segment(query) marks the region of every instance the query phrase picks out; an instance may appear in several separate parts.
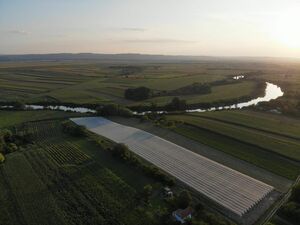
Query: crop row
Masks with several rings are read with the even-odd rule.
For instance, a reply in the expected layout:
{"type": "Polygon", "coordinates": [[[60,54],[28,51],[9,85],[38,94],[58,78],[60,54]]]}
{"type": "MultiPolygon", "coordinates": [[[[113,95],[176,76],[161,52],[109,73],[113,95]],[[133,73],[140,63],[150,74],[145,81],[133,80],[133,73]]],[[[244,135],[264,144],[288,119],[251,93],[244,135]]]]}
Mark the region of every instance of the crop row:
{"type": "Polygon", "coordinates": [[[75,146],[69,142],[62,142],[64,143],[54,144],[48,144],[44,146],[44,148],[53,160],[55,160],[58,164],[62,165],[63,164],[80,164],[85,162],[90,159],[90,158],[79,149],[75,146]]]}

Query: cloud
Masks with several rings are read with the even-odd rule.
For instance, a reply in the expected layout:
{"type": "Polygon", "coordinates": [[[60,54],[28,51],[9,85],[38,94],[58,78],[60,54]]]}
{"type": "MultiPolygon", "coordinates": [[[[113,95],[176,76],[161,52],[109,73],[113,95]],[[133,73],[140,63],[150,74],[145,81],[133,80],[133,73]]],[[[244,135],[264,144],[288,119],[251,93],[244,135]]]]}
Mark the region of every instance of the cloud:
{"type": "Polygon", "coordinates": [[[23,30],[19,30],[15,29],[17,30],[10,30],[7,32],[11,34],[22,35],[29,35],[30,33],[30,32],[23,30]]]}
{"type": "Polygon", "coordinates": [[[195,43],[195,41],[188,40],[172,39],[167,39],[155,38],[153,39],[132,39],[124,40],[124,42],[131,43],[148,43],[152,44],[159,43],[195,43]]]}

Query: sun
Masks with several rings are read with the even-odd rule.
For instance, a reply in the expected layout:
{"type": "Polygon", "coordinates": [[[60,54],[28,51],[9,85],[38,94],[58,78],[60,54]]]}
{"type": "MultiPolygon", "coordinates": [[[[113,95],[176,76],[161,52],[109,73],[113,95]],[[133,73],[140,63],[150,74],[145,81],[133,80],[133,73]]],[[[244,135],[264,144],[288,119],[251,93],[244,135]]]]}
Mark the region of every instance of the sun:
{"type": "Polygon", "coordinates": [[[289,48],[297,49],[299,48],[300,50],[300,15],[299,11],[300,9],[293,9],[279,14],[273,17],[269,24],[269,29],[271,34],[274,39],[289,48]]]}

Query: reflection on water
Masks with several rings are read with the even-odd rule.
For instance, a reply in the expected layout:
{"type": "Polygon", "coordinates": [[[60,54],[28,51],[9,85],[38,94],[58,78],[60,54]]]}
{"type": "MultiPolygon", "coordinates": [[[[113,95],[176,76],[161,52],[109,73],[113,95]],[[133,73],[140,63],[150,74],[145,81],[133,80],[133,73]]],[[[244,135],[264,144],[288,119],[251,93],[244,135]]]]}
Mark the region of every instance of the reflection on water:
{"type": "Polygon", "coordinates": [[[82,113],[96,113],[96,110],[91,109],[83,107],[75,107],[59,106],[49,106],[33,105],[26,105],[26,108],[36,110],[50,109],[51,110],[68,111],[82,113]]]}
{"type": "Polygon", "coordinates": [[[206,110],[200,109],[186,110],[186,112],[201,112],[212,111],[221,110],[236,109],[240,109],[242,108],[256,105],[261,102],[267,102],[278,98],[284,95],[284,93],[279,86],[276,85],[268,82],[266,82],[267,86],[266,85],[265,93],[264,97],[259,97],[246,102],[235,104],[227,106],[219,107],[213,107],[209,109],[206,110]]]}
{"type": "Polygon", "coordinates": [[[237,75],[239,76],[234,76],[233,79],[236,80],[242,79],[246,76],[242,75],[237,75]]]}

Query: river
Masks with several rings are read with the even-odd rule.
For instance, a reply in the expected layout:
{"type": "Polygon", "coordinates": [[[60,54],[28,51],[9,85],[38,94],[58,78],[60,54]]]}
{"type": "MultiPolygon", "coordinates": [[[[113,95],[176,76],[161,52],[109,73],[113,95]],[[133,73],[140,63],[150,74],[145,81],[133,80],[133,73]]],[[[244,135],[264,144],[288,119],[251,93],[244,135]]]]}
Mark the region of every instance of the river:
{"type": "MultiPolygon", "coordinates": [[[[284,93],[279,86],[276,85],[268,82],[266,82],[266,85],[265,94],[263,97],[259,97],[246,102],[239,103],[226,106],[218,107],[212,107],[208,109],[204,109],[198,108],[199,109],[186,110],[186,112],[201,112],[214,111],[221,110],[240,109],[251,106],[254,106],[262,102],[266,102],[277,99],[278,98],[284,95],[284,93]]],[[[25,105],[26,109],[39,110],[44,110],[51,109],[49,110],[70,111],[80,113],[96,113],[96,110],[90,109],[91,108],[79,107],[58,106],[52,105],[48,106],[36,105],[25,105]]],[[[134,112],[135,115],[144,115],[148,113],[151,113],[151,111],[146,111],[144,112],[134,112]]],[[[14,107],[12,106],[0,106],[0,109],[11,109],[14,107]]],[[[166,111],[157,111],[158,114],[167,113],[169,113],[166,111]]],[[[241,77],[237,79],[240,79],[244,77],[241,77]]]]}

